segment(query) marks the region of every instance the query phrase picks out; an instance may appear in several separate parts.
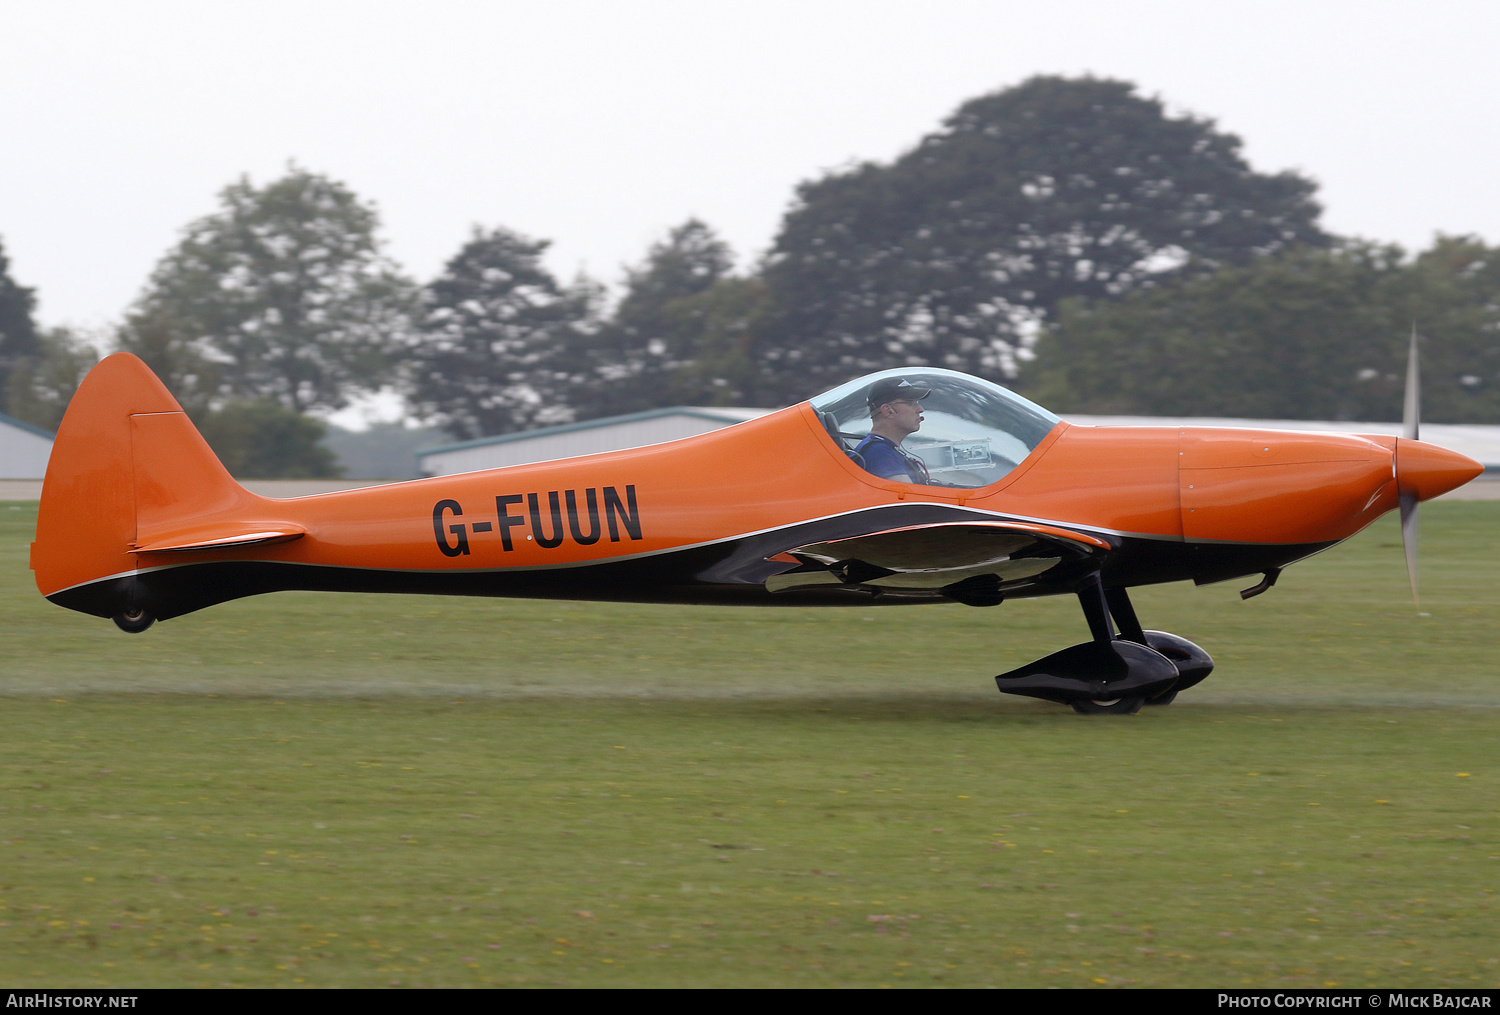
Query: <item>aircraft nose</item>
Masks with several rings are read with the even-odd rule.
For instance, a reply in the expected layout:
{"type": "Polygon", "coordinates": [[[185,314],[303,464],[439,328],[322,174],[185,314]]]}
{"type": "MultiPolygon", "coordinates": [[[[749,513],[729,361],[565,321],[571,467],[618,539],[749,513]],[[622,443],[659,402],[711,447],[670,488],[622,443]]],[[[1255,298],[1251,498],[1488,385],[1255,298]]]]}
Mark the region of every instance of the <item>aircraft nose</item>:
{"type": "Polygon", "coordinates": [[[1425,501],[1461,486],[1482,473],[1485,469],[1481,464],[1459,453],[1423,441],[1403,439],[1397,440],[1396,459],[1396,473],[1399,491],[1415,493],[1419,500],[1425,501]]]}

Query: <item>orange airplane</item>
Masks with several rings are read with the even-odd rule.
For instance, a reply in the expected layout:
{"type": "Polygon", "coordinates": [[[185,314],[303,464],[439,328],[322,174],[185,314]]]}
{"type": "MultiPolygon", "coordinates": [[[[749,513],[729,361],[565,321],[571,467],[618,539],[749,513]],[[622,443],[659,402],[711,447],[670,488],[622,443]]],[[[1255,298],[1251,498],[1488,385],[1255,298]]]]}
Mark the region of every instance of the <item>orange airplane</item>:
{"type": "Polygon", "coordinates": [[[996,678],[1001,690],[1071,705],[1080,712],[1127,713],[1168,701],[1209,674],[1213,660],[1187,639],[1142,628],[1127,596],[1129,587],[1190,579],[1200,584],[1260,573],[1246,597],[1269,589],[1284,566],[1338,543],[1398,505],[1413,538],[1416,503],[1453,489],[1482,472],[1478,462],[1415,438],[1414,395],[1409,395],[1408,437],[1221,429],[1075,426],[994,383],[951,371],[921,367],[873,373],[781,411],[700,436],[631,450],[291,499],[259,497],[235,483],[165,387],[139,359],[123,353],[107,357],[84,379],[61,424],[46,475],[31,562],[41,594],[60,606],[107,619],[129,633],[228,600],[286,589],[743,605],[879,605],[946,601],[988,607],[1013,598],[1073,593],[1082,605],[1092,638],[996,678]]]}

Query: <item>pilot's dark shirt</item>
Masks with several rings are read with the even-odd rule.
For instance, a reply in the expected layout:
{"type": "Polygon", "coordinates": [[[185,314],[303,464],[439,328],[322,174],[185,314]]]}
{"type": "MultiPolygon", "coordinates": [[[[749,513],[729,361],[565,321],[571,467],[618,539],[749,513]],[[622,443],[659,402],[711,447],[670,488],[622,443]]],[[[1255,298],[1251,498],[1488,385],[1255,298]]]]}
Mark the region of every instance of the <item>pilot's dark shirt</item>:
{"type": "Polygon", "coordinates": [[[860,441],[855,450],[860,455],[866,470],[881,477],[922,484],[929,482],[927,474],[920,461],[905,453],[895,444],[883,436],[871,433],[860,441]]]}

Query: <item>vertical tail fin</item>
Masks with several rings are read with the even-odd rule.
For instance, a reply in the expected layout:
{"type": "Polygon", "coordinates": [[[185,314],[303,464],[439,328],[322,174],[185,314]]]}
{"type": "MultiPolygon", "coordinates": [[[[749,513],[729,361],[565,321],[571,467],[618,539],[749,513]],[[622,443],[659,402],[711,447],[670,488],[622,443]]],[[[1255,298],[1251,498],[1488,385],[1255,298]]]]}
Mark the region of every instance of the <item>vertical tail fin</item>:
{"type": "Polygon", "coordinates": [[[94,615],[115,617],[145,608],[134,576],[140,566],[135,551],[157,545],[189,526],[217,518],[254,517],[263,500],[236,484],[161,381],[135,356],[119,352],[101,361],[86,377],[71,402],[56,437],[43,486],[36,540],[32,545],[31,564],[40,592],[57,603],[94,615]]]}

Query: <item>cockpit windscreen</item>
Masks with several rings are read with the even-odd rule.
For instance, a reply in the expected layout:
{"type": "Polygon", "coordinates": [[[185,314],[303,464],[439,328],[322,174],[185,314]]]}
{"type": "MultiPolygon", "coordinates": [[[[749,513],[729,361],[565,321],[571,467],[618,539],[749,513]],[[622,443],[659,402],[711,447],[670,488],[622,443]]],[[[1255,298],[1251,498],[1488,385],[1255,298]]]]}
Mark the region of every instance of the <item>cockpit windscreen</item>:
{"type": "Polygon", "coordinates": [[[856,379],[810,400],[833,439],[860,465],[873,447],[871,394],[931,389],[920,401],[920,426],[899,441],[899,453],[921,460],[911,471],[918,481],[934,485],[976,488],[991,484],[1007,474],[1034,449],[1060,421],[1057,416],[997,384],[954,371],[921,367],[889,370],[856,379]]]}

